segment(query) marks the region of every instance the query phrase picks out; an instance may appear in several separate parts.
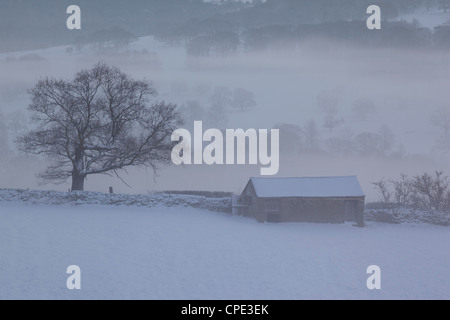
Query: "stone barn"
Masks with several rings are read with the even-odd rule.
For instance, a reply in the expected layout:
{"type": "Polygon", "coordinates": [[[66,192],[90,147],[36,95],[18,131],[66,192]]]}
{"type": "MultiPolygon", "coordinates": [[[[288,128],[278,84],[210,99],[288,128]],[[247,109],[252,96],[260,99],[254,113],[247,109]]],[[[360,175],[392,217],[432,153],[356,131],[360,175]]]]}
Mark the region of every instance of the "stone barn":
{"type": "Polygon", "coordinates": [[[306,222],[329,223],[343,223],[347,221],[355,222],[359,226],[364,226],[364,205],[365,197],[356,176],[346,176],[344,177],[317,177],[295,178],[251,178],[238,200],[235,211],[244,216],[253,217],[260,222],[306,222]]]}

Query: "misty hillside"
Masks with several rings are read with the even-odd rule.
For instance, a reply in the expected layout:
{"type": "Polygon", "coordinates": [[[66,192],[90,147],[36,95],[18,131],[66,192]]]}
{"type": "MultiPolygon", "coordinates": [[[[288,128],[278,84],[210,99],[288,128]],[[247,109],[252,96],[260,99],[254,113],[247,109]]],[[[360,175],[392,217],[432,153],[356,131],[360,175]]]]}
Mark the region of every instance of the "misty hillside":
{"type": "MultiPolygon", "coordinates": [[[[176,103],[185,123],[183,127],[190,130],[195,120],[203,120],[205,128],[277,128],[280,132],[280,176],[314,176],[357,175],[369,201],[379,201],[380,197],[371,183],[382,178],[395,180],[401,172],[413,176],[423,172],[450,171],[450,142],[448,92],[449,57],[447,48],[450,14],[442,1],[380,1],[384,22],[381,30],[369,31],[365,25],[367,1],[254,1],[247,3],[236,1],[135,1],[131,6],[122,1],[79,1],[82,11],[82,30],[67,30],[65,24],[68,1],[0,1],[0,39],[0,51],[42,47],[46,48],[1,53],[0,61],[0,188],[46,188],[67,191],[67,184],[40,185],[36,175],[43,171],[48,159],[20,152],[15,141],[34,126],[28,107],[31,97],[28,92],[42,76],[68,79],[76,73],[101,61],[118,67],[135,78],[152,80],[161,100],[176,103]]],[[[240,193],[250,177],[259,175],[259,168],[252,166],[193,166],[183,167],[164,167],[156,179],[148,168],[131,168],[124,178],[127,184],[108,176],[92,177],[87,184],[90,191],[105,191],[110,185],[119,193],[148,193],[166,190],[211,190],[240,193]]]]}
{"type": "MultiPolygon", "coordinates": [[[[166,42],[179,44],[192,41],[206,41],[219,38],[226,42],[244,42],[251,46],[267,37],[278,37],[282,39],[302,38],[313,36],[336,37],[356,41],[366,38],[367,32],[361,35],[360,26],[367,19],[366,10],[369,5],[377,4],[382,7],[383,20],[390,21],[421,10],[427,13],[439,11],[446,13],[450,3],[446,0],[391,0],[387,1],[353,0],[329,1],[289,0],[275,0],[246,2],[234,1],[220,1],[208,2],[200,0],[173,0],[169,1],[155,0],[136,0],[131,2],[99,0],[95,1],[81,0],[76,3],[81,7],[83,34],[67,30],[65,24],[67,17],[66,8],[73,3],[70,1],[42,0],[38,2],[27,0],[0,0],[0,52],[21,50],[69,44],[82,44],[108,39],[119,39],[150,35],[155,36],[166,42]]],[[[396,44],[399,38],[404,38],[401,43],[422,45],[426,42],[442,42],[442,37],[448,40],[448,30],[442,35],[443,31],[433,37],[416,24],[393,24],[389,22],[384,29],[388,30],[365,42],[390,45],[396,44]]]]}
{"type": "MultiPolygon", "coordinates": [[[[80,47],[66,46],[30,51],[7,53],[0,55],[0,144],[0,188],[43,188],[37,184],[36,174],[43,170],[47,159],[19,153],[14,142],[16,138],[32,127],[27,108],[31,100],[28,92],[39,78],[46,76],[66,79],[82,68],[88,68],[99,61],[104,61],[120,67],[137,78],[146,78],[153,81],[162,98],[178,104],[188,130],[195,120],[204,120],[205,127],[230,128],[276,128],[280,130],[281,176],[357,175],[370,202],[380,200],[371,183],[381,178],[394,179],[402,172],[410,175],[437,170],[450,171],[448,157],[449,138],[446,131],[448,72],[448,53],[440,50],[408,50],[367,49],[324,41],[306,42],[294,52],[284,48],[245,52],[227,57],[193,57],[181,47],[168,46],[152,37],[142,37],[132,43],[115,48],[116,44],[102,43],[80,47]],[[243,110],[225,104],[217,113],[211,102],[227,91],[233,97],[237,91],[251,94],[257,106],[243,110]]],[[[92,191],[105,191],[111,185],[119,193],[143,193],[166,190],[213,190],[240,193],[250,177],[259,175],[258,168],[246,166],[193,166],[182,168],[174,167],[164,168],[156,183],[151,170],[130,169],[125,179],[131,188],[112,177],[103,176],[90,178],[88,189],[92,191]]],[[[45,187],[67,192],[67,185],[46,185],[45,187]]]]}

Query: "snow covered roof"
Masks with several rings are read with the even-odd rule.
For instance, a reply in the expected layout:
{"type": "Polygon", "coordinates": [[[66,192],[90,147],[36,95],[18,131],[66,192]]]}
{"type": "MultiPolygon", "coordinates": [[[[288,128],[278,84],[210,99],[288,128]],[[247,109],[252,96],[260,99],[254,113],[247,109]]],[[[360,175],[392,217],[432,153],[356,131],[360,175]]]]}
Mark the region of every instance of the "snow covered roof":
{"type": "Polygon", "coordinates": [[[256,193],[258,197],[265,198],[302,197],[356,197],[365,196],[363,192],[356,176],[341,176],[337,177],[314,177],[292,178],[251,178],[256,193]]]}

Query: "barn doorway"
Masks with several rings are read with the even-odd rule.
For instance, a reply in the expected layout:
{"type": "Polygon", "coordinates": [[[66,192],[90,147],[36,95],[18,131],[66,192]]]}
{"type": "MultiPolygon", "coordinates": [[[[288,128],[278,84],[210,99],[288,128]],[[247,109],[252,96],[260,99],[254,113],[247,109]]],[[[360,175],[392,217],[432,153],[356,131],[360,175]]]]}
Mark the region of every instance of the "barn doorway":
{"type": "Polygon", "coordinates": [[[356,222],[357,205],[357,201],[345,200],[345,221],[354,222],[356,222]]]}

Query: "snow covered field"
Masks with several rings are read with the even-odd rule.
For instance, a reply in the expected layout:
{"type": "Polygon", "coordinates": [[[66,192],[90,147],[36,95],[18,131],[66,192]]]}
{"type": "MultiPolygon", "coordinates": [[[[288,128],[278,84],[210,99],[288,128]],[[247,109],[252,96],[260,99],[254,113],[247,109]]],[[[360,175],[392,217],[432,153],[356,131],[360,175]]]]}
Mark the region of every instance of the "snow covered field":
{"type": "Polygon", "coordinates": [[[362,229],[350,225],[304,224],[259,224],[253,220],[194,208],[155,206],[151,208],[135,206],[109,206],[96,204],[76,205],[33,204],[33,202],[3,201],[0,205],[0,299],[233,299],[450,299],[450,229],[446,227],[408,224],[396,225],[373,223],[362,229]],[[77,264],[81,269],[81,290],[70,291],[66,287],[66,267],[77,264]],[[374,264],[381,266],[381,290],[371,291],[366,288],[367,267],[374,264]]]}

